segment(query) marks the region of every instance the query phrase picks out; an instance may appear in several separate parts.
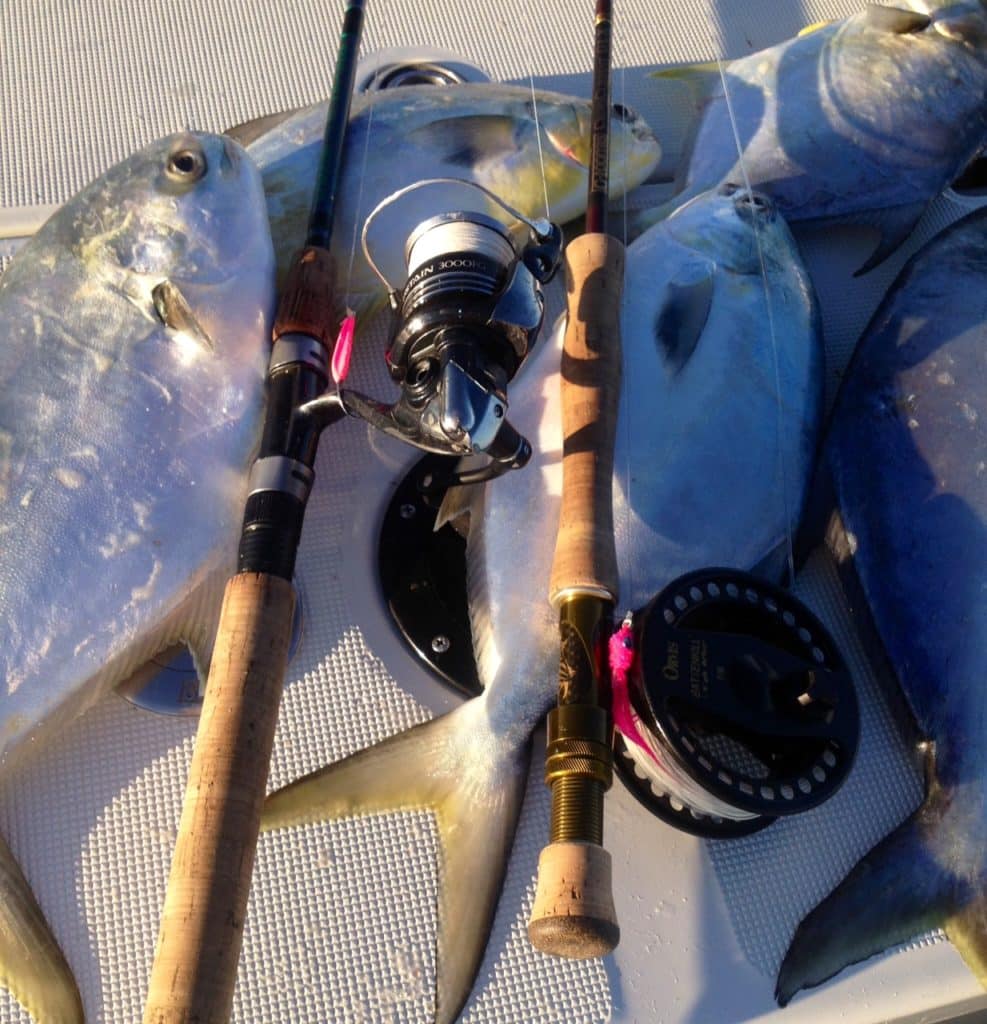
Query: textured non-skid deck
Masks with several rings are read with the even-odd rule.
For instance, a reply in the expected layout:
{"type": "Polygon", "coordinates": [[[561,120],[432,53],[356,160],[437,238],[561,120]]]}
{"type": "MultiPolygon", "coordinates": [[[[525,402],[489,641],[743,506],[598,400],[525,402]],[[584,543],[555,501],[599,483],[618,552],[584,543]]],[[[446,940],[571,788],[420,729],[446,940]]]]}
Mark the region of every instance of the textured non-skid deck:
{"type": "MultiPolygon", "coordinates": [[[[844,789],[823,808],[744,840],[715,845],[677,833],[650,817],[617,783],[608,799],[607,844],[613,854],[622,941],[615,955],[602,961],[564,962],[534,953],[525,935],[539,852],[547,833],[548,797],[537,770],[533,773],[492,937],[464,1020],[474,1024],[640,1022],[705,1024],[753,1020],[852,1022],[934,1020],[987,1004],[987,1000],[950,945],[934,934],[852,970],[780,1011],[772,999],[774,973],[797,921],[871,844],[918,804],[922,788],[860,647],[830,563],[817,553],[799,580],[799,593],[835,631],[861,689],[862,729],[859,759],[844,789]]],[[[60,203],[105,167],[154,137],[187,127],[217,129],[325,96],[343,7],[313,0],[142,0],[8,0],[0,6],[0,217],[60,203]]],[[[191,720],[151,716],[113,695],[71,726],[56,745],[33,752],[0,786],[0,825],[27,873],[79,980],[90,1022],[129,1024],[140,1019],[195,726],[191,720]]],[[[437,842],[428,815],[404,814],[282,831],[261,839],[235,1003],[234,1021],[348,1024],[429,1021],[433,995],[437,842]]],[[[454,705],[459,699],[430,678],[400,646],[375,583],[376,533],[387,499],[415,456],[348,421],[322,447],[299,560],[305,632],[289,673],[272,768],[272,787],[454,705]]],[[[855,0],[620,0],[616,6],[614,95],[647,116],[667,148],[662,168],[671,169],[688,123],[684,96],[647,80],[643,71],[658,64],[738,56],[790,36],[807,23],[854,12],[855,0]]],[[[363,53],[398,47],[439,47],[480,65],[491,75],[588,95],[592,5],[573,2],[370,0],[363,53]]],[[[851,279],[852,253],[829,251],[823,236],[809,241],[807,254],[825,308],[830,393],[860,330],[906,255],[903,250],[866,279],[851,279]]],[[[353,372],[357,386],[385,395],[382,320],[360,345],[353,372]]],[[[955,197],[935,204],[907,251],[964,209],[955,197]]],[[[1,1024],[29,1020],[9,997],[0,994],[1,1024]]],[[[549,315],[561,309],[559,285],[552,284],[549,315]]],[[[14,247],[0,240],[0,261],[14,247]]]]}

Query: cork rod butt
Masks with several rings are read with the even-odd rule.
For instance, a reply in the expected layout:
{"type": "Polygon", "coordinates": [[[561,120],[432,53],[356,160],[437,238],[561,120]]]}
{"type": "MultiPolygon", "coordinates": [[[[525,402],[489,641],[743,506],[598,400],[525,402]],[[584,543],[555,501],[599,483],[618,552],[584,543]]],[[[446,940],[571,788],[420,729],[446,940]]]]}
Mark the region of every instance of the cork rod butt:
{"type": "Polygon", "coordinates": [[[562,840],[545,846],[540,856],[536,894],[528,930],[529,940],[541,952],[573,959],[582,959],[604,956],[617,947],[620,934],[612,894],[612,865],[610,853],[603,847],[594,843],[562,840]]]}

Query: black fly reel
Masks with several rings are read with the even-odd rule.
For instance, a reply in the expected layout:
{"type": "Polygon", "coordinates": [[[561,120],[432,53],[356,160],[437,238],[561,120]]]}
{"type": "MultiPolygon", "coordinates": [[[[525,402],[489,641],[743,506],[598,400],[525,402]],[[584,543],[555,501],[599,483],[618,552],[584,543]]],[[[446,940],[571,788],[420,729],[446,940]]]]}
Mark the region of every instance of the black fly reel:
{"type": "Polygon", "coordinates": [[[819,805],[836,791],[849,773],[858,742],[859,711],[852,681],[833,640],[816,617],[789,592],[736,570],[707,569],[678,578],[633,618],[634,658],[626,686],[638,738],[615,734],[615,769],[636,797],[658,817],[687,832],[711,838],[737,837],[759,830],[780,816],[798,813],[819,805]]]}

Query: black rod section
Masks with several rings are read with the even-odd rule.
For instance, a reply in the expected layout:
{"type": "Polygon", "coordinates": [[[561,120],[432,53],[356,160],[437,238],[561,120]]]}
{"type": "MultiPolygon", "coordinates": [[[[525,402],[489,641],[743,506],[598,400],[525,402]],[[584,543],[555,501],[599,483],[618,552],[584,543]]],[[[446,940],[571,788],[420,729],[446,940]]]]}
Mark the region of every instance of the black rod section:
{"type": "Polygon", "coordinates": [[[363,24],[365,0],[350,0],[344,13],[343,26],[337,58],[321,156],[305,245],[328,249],[331,236],[337,192],[341,169],[343,148],[348,122],[363,24]]]}
{"type": "Polygon", "coordinates": [[[612,0],[597,0],[595,11],[594,59],[592,81],[591,129],[588,196],[585,226],[586,233],[606,233],[609,168],[609,128],[611,112],[610,93],[612,33],[612,0]]]}
{"type": "Polygon", "coordinates": [[[268,373],[267,390],[268,404],[258,461],[252,474],[253,489],[246,502],[237,566],[237,574],[262,573],[292,580],[313,473],[322,422],[304,414],[303,407],[324,393],[329,383],[329,362],[341,315],[334,264],[329,248],[363,23],[364,0],[349,0],[344,17],[305,247],[296,256],[281,295],[273,329],[274,353],[268,373]],[[291,345],[278,356],[281,339],[288,339],[291,345]],[[254,479],[259,464],[269,468],[254,479]]]}

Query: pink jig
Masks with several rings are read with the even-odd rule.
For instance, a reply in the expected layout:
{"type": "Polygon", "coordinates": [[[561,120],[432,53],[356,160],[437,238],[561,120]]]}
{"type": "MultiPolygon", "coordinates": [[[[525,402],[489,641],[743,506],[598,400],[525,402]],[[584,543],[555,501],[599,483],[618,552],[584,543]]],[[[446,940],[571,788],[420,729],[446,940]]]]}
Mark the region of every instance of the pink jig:
{"type": "Polygon", "coordinates": [[[649,745],[638,729],[636,716],[631,705],[628,684],[628,677],[636,656],[633,631],[630,618],[626,617],[620,627],[610,638],[608,648],[611,675],[612,705],[614,725],[626,739],[632,741],[650,756],[654,757],[649,745]]]}
{"type": "Polygon", "coordinates": [[[356,318],[352,311],[347,311],[347,315],[341,323],[339,334],[334,348],[331,363],[331,371],[334,382],[338,385],[342,383],[348,374],[353,347],[356,318]]]}

